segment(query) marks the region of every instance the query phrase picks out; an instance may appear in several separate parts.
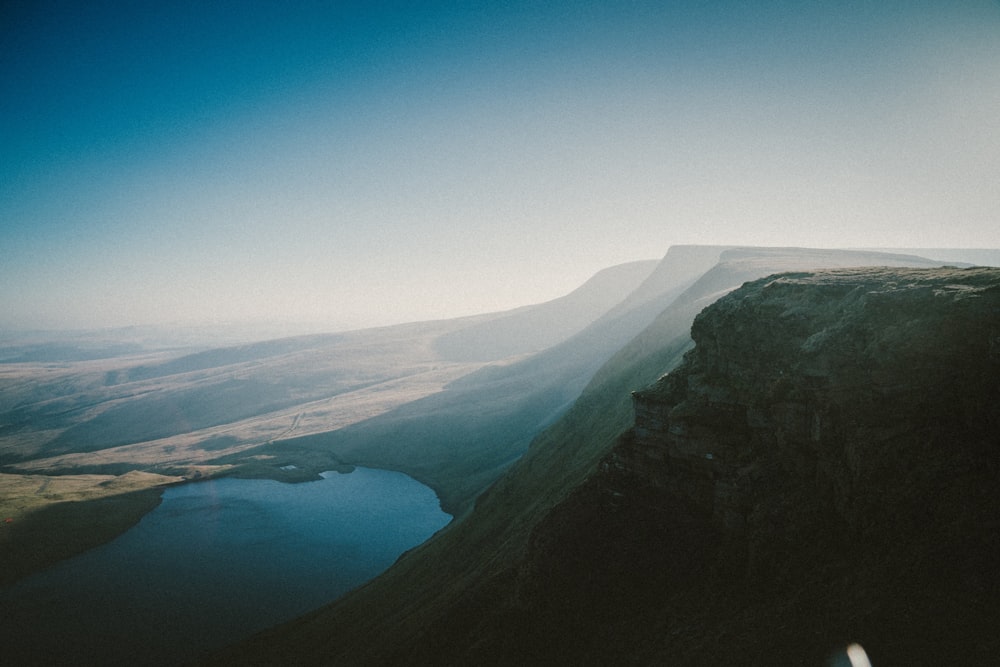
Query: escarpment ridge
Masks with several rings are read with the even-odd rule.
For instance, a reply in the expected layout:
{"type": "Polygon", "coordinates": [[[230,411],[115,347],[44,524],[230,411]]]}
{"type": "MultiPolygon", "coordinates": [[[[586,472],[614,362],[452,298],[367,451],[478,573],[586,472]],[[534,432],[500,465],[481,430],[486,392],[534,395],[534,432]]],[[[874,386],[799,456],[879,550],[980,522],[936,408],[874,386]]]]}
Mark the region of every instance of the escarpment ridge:
{"type": "Polygon", "coordinates": [[[695,344],[675,370],[633,396],[636,419],[592,475],[534,525],[523,556],[432,626],[420,656],[427,664],[479,663],[717,665],[825,664],[836,649],[860,641],[875,664],[992,664],[1000,651],[1000,576],[995,568],[1000,548],[1000,269],[864,268],[788,273],[752,281],[701,311],[690,330],[695,344]]]}
{"type": "Polygon", "coordinates": [[[813,494],[844,520],[855,522],[884,505],[879,467],[892,471],[903,459],[916,468],[921,461],[948,460],[948,468],[920,473],[946,478],[963,457],[989,464],[1000,429],[1000,411],[989,402],[1000,382],[1000,298],[996,269],[849,269],[806,274],[787,274],[747,283],[738,293],[720,300],[693,320],[692,335],[696,344],[681,367],[652,386],[633,395],[636,419],[627,444],[615,450],[632,474],[660,478],[644,461],[657,462],[683,474],[668,475],[678,493],[712,515],[718,525],[732,531],[752,532],[753,513],[769,487],[764,478],[778,470],[809,485],[813,494]]]}
{"type": "Polygon", "coordinates": [[[1000,619],[1000,579],[991,565],[1000,553],[998,508],[1000,269],[912,268],[848,268],[859,257],[817,256],[833,269],[801,271],[802,251],[750,253],[741,249],[728,254],[601,368],[568,413],[534,440],[526,455],[478,499],[473,513],[402,559],[388,573],[334,605],[215,657],[216,662],[238,658],[272,665],[290,657],[303,664],[608,664],[825,664],[831,649],[860,640],[876,664],[989,664],[999,648],[992,629],[1000,619]]]}
{"type": "MultiPolygon", "coordinates": [[[[875,664],[991,664],[1000,649],[994,629],[1000,622],[1000,580],[995,567],[1000,549],[1000,270],[943,269],[844,269],[774,276],[748,283],[700,313],[691,328],[695,346],[676,370],[634,396],[635,422],[593,477],[537,529],[527,572],[548,572],[566,558],[584,587],[554,605],[567,614],[571,606],[593,605],[588,619],[576,625],[554,621],[548,634],[570,636],[586,644],[585,654],[626,655],[650,664],[821,664],[837,646],[860,640],[875,664]],[[617,545],[602,551],[595,534],[617,545]]],[[[531,575],[535,601],[559,599],[550,578],[531,575]]]]}

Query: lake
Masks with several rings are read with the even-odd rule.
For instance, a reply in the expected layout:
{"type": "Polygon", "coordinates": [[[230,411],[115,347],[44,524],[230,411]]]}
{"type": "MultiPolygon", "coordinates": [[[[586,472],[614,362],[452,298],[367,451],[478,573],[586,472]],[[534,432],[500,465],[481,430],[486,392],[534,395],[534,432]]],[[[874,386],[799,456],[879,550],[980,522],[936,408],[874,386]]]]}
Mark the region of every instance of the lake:
{"type": "Polygon", "coordinates": [[[7,664],[74,664],[170,665],[193,657],[206,648],[222,646],[326,604],[384,571],[405,551],[421,543],[449,522],[433,490],[400,473],[358,467],[350,474],[324,473],[322,481],[288,484],[267,480],[218,479],[172,487],[165,491],[162,504],[117,539],[22,580],[0,592],[0,662],[7,664]]]}

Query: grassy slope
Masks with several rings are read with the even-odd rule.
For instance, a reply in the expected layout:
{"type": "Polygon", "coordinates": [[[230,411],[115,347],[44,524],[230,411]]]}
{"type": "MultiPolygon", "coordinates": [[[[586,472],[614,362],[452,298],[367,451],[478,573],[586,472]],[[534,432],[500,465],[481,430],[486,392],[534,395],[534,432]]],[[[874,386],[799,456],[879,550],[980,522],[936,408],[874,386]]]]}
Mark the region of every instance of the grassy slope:
{"type": "MultiPolygon", "coordinates": [[[[523,331],[516,352],[535,349],[594,319],[623,298],[652,271],[656,262],[638,262],[604,271],[575,293],[551,303],[521,308],[514,314],[501,313],[446,321],[416,323],[340,334],[302,336],[182,354],[137,352],[132,346],[123,350],[131,356],[117,357],[104,348],[89,356],[51,346],[15,350],[0,363],[0,460],[12,474],[0,474],[0,522],[2,550],[0,585],[103,542],[126,530],[159,502],[161,484],[175,479],[131,471],[163,471],[190,476],[234,473],[296,481],[342,465],[344,461],[321,450],[287,448],[269,452],[249,451],[263,443],[301,433],[313,433],[346,426],[440,391],[447,384],[483,364],[443,360],[433,344],[443,336],[498,319],[523,323],[558,321],[536,332],[523,331]],[[279,469],[293,463],[296,470],[279,469]]],[[[443,451],[427,465],[442,468],[455,453],[443,451]]]]}
{"type": "MultiPolygon", "coordinates": [[[[324,430],[319,419],[310,419],[318,402],[377,388],[382,395],[400,395],[400,399],[381,402],[390,408],[440,390],[442,385],[481,366],[484,361],[453,361],[441,355],[439,341],[483,329],[485,324],[516,321],[536,331],[524,332],[510,353],[523,354],[562,339],[601,315],[635,288],[653,270],[655,262],[636,262],[605,270],[567,297],[505,313],[403,325],[336,334],[310,335],[194,352],[168,358],[147,355],[60,363],[0,363],[0,465],[89,452],[103,452],[87,461],[78,456],[59,465],[64,472],[73,466],[93,466],[116,461],[106,451],[134,455],[119,448],[175,438],[168,446],[187,449],[199,439],[178,437],[201,433],[215,451],[224,439],[232,445],[227,453],[235,453],[239,445],[259,444],[290,436],[336,428],[371,417],[372,411],[343,416],[344,404],[322,413],[330,421],[324,430]],[[262,424],[258,434],[248,427],[251,421],[262,424]],[[228,427],[240,423],[240,432],[234,435],[228,427]]],[[[457,346],[472,356],[490,360],[490,350],[474,351],[476,335],[457,346]]],[[[162,463],[169,452],[162,448],[155,455],[162,463]]],[[[491,341],[478,341],[484,349],[491,341]]]]}
{"type": "MultiPolygon", "coordinates": [[[[203,440],[219,435],[211,429],[253,419],[268,421],[268,416],[313,402],[353,393],[364,388],[408,378],[420,378],[441,365],[429,349],[430,341],[450,326],[431,323],[329,337],[307,337],[286,343],[280,354],[248,346],[263,356],[247,359],[245,348],[224,349],[156,363],[136,363],[129,359],[53,365],[4,365],[0,395],[8,408],[0,416],[0,458],[6,463],[33,461],[43,457],[85,452],[104,452],[117,446],[133,445],[206,431],[203,440]],[[138,368],[143,379],[126,380],[138,368]]],[[[265,441],[288,427],[263,427],[256,443],[265,441]]],[[[72,462],[76,465],[91,465],[115,459],[102,455],[72,462]]],[[[184,440],[183,445],[197,443],[198,438],[184,440]]],[[[458,365],[458,372],[468,372],[469,367],[458,365]]],[[[163,463],[165,451],[155,457],[163,463]]],[[[285,419],[291,425],[293,412],[285,419]]]]}
{"type": "Polygon", "coordinates": [[[132,472],[118,477],[106,475],[79,475],[55,477],[40,475],[16,475],[0,474],[0,547],[0,588],[30,573],[110,540],[123,532],[159,504],[163,489],[166,485],[179,482],[180,478],[137,472],[132,472]]]}
{"type": "MultiPolygon", "coordinates": [[[[657,483],[645,489],[637,476],[609,484],[609,474],[546,518],[546,526],[534,535],[531,565],[518,568],[523,644],[534,640],[533,657],[554,655],[568,665],[573,654],[603,664],[765,664],[824,664],[824,653],[841,641],[862,640],[876,664],[995,664],[998,597],[990,563],[997,555],[996,448],[996,355],[990,355],[990,325],[997,325],[997,271],[862,270],[768,278],[744,289],[695,326],[699,349],[686,370],[659,387],[669,392],[669,406],[685,400],[688,415],[703,409],[679,452],[699,442],[719,454],[730,428],[711,407],[711,398],[729,395],[749,406],[764,446],[741,430],[737,450],[754,473],[728,488],[753,495],[745,543],[713,544],[711,523],[665,517],[663,509],[678,506],[667,480],[684,476],[683,465],[638,467],[659,472],[657,483]],[[822,406],[822,420],[811,424],[789,418],[788,401],[796,395],[800,405],[822,406]],[[630,500],[610,501],[609,486],[630,500]],[[699,524],[707,539],[692,539],[699,524]],[[678,563],[676,548],[689,562],[678,563]]],[[[453,636],[466,652],[513,654],[495,622],[473,643],[453,636]]],[[[710,514],[720,495],[703,507],[710,514]]]]}
{"type": "Polygon", "coordinates": [[[550,510],[593,472],[594,467],[632,420],[630,391],[646,386],[677,365],[691,343],[688,331],[695,314],[715,299],[744,282],[776,272],[810,267],[878,264],[927,265],[925,260],[870,254],[819,250],[728,250],[720,264],[705,274],[638,336],[605,363],[570,410],[533,442],[531,448],[509,471],[478,499],[473,512],[397,562],[387,573],[329,607],[262,635],[208,661],[213,663],[237,660],[250,664],[279,664],[290,660],[305,664],[391,664],[416,650],[432,656],[437,646],[445,651],[448,637],[490,614],[494,594],[503,589],[511,571],[522,557],[531,530],[550,510]],[[372,643],[371,637],[381,637],[386,640],[372,643]]]}
{"type": "MultiPolygon", "coordinates": [[[[452,382],[444,391],[404,405],[365,421],[328,433],[278,442],[260,449],[259,453],[294,458],[327,456],[333,461],[400,470],[437,490],[445,510],[457,515],[467,511],[475,497],[526,451],[531,439],[568,409],[603,362],[644,327],[687,285],[717,260],[720,248],[673,248],[647,279],[600,319],[567,340],[519,361],[488,366],[452,382]]],[[[473,338],[483,333],[476,325],[473,338]]]]}

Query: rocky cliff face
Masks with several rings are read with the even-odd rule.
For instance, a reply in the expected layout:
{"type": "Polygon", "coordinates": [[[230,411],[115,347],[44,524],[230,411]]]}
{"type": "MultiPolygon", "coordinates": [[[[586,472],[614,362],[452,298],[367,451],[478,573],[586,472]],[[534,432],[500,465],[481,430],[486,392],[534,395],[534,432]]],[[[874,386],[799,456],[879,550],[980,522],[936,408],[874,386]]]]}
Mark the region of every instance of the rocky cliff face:
{"type": "Polygon", "coordinates": [[[386,575],[334,606],[260,638],[213,663],[318,664],[826,665],[832,650],[855,641],[864,645],[875,665],[995,664],[1000,644],[1000,361],[1000,270],[841,269],[758,278],[771,260],[736,257],[699,279],[695,296],[663,314],[599,375],[563,421],[543,435],[514,469],[480,498],[475,513],[396,564],[386,575]],[[670,368],[677,370],[634,396],[635,425],[615,441],[628,419],[628,391],[670,368]],[[705,309],[692,326],[693,346],[685,334],[693,314],[731,285],[733,276],[752,281],[705,309]]]}
{"type": "Polygon", "coordinates": [[[519,571],[519,609],[544,636],[576,638],[551,655],[629,657],[639,664],[821,664],[840,642],[862,641],[876,664],[990,664],[1000,652],[995,630],[1000,623],[1000,387],[1000,269],[845,269],[784,275],[753,281],[701,312],[691,329],[695,345],[678,369],[634,396],[635,425],[603,461],[601,471],[535,529],[531,554],[519,571]]]}
{"type": "MultiPolygon", "coordinates": [[[[847,269],[805,274],[787,274],[752,282],[700,313],[691,329],[696,345],[679,368],[648,389],[634,393],[635,425],[602,464],[602,472],[536,535],[535,561],[552,565],[565,544],[610,525],[626,541],[645,534],[620,557],[640,565],[614,573],[601,586],[642,580],[659,592],[634,618],[632,624],[662,623],[667,633],[648,647],[642,660],[683,656],[681,663],[817,661],[839,641],[863,640],[884,665],[957,659],[988,664],[997,646],[988,627],[999,619],[1000,589],[993,563],[1000,562],[1000,270],[847,269]]],[[[537,580],[537,592],[552,591],[546,581],[537,580]]]]}
{"type": "Polygon", "coordinates": [[[995,477],[1000,433],[1000,289],[997,270],[882,270],[834,270],[816,274],[789,274],[750,283],[697,316],[691,331],[696,344],[681,367],[649,389],[633,394],[636,418],[633,431],[609,462],[648,484],[664,485],[712,517],[713,523],[729,532],[753,539],[773,523],[768,511],[777,501],[774,485],[799,484],[814,505],[857,535],[878,515],[899,517],[900,504],[942,503],[941,491],[966,477],[995,477]]]}

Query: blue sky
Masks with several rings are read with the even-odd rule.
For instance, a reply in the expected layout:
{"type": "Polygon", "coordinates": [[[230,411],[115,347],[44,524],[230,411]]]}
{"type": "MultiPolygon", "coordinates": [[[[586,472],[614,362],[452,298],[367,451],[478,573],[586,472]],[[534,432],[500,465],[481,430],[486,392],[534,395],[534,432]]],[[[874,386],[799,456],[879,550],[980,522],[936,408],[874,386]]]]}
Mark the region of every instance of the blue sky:
{"type": "Polygon", "coordinates": [[[1000,228],[1000,3],[984,1],[922,2],[338,2],[13,2],[0,4],[0,328],[98,327],[158,323],[218,323],[257,320],[311,322],[334,329],[467,314],[556,298],[611,264],[662,256],[672,244],[699,243],[817,246],[999,247],[1000,228]]]}

